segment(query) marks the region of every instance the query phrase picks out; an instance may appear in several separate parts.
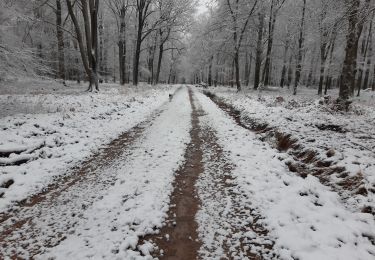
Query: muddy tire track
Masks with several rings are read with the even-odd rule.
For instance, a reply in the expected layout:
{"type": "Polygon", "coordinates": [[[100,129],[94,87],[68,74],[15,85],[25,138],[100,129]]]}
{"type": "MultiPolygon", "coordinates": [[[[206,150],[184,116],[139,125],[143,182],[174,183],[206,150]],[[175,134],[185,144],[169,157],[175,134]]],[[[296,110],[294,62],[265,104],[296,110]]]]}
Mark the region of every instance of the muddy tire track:
{"type": "Polygon", "coordinates": [[[76,224],[83,215],[83,211],[96,201],[102,199],[104,191],[116,182],[116,172],[117,162],[131,153],[133,144],[140,138],[146,129],[152,125],[154,120],[161,114],[165,106],[164,104],[160,109],[156,110],[148,119],[134,127],[120,136],[80,165],[73,168],[71,174],[59,178],[46,188],[46,190],[25,200],[20,202],[10,210],[0,215],[0,255],[6,256],[15,259],[29,259],[36,255],[44,252],[46,248],[54,247],[64,240],[67,234],[71,234],[75,232],[74,228],[76,224]]]}
{"type": "Polygon", "coordinates": [[[187,147],[185,155],[185,162],[176,173],[176,177],[173,184],[174,190],[171,196],[170,209],[169,208],[166,224],[157,235],[150,235],[143,238],[140,244],[144,241],[150,241],[158,248],[154,251],[153,256],[159,259],[166,259],[187,260],[198,259],[198,251],[201,245],[197,235],[198,225],[195,219],[196,214],[199,208],[200,203],[195,186],[197,180],[199,176],[203,171],[202,155],[202,140],[200,139],[199,114],[193,102],[191,89],[189,89],[189,98],[192,108],[192,128],[190,132],[191,140],[187,147]]]}
{"type": "Polygon", "coordinates": [[[191,90],[189,91],[190,101],[193,109],[192,120],[191,141],[186,150],[185,163],[177,173],[174,185],[174,191],[171,197],[171,204],[166,222],[166,226],[162,228],[158,234],[144,237],[141,242],[149,241],[155,245],[157,249],[152,256],[159,259],[184,259],[188,260],[197,259],[271,259],[277,257],[273,252],[274,243],[269,236],[269,232],[262,224],[262,217],[255,209],[251,208],[251,198],[241,190],[231,172],[234,167],[220,145],[214,130],[202,123],[202,118],[206,115],[195,99],[191,90]]]}
{"type": "Polygon", "coordinates": [[[215,131],[207,124],[201,121],[201,138],[204,142],[202,147],[204,156],[203,160],[205,167],[204,174],[201,175],[197,185],[200,197],[203,205],[198,213],[198,218],[200,222],[200,233],[204,244],[200,251],[203,258],[226,259],[250,259],[254,260],[267,259],[273,259],[278,258],[273,252],[274,240],[269,236],[269,232],[262,222],[263,218],[259,212],[252,206],[251,195],[246,193],[241,189],[231,171],[236,167],[221,146],[215,131]]]}

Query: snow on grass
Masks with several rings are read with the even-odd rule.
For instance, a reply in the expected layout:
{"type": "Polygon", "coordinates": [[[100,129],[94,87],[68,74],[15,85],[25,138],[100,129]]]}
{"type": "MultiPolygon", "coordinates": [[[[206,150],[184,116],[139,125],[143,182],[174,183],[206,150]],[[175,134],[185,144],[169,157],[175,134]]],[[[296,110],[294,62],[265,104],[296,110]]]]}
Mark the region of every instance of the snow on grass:
{"type": "Polygon", "coordinates": [[[146,131],[142,137],[136,142],[127,156],[117,160],[115,171],[118,178],[116,184],[104,192],[102,200],[96,202],[83,213],[82,220],[77,223],[74,234],[70,235],[58,246],[49,250],[47,254],[41,255],[40,259],[51,257],[58,259],[150,259],[153,246],[149,243],[137,246],[140,236],[157,232],[166,217],[169,206],[169,197],[173,189],[174,172],[183,164],[185,149],[190,140],[189,132],[191,127],[191,108],[186,88],[176,93],[172,101],[165,110],[146,131]]]}
{"type": "Polygon", "coordinates": [[[304,179],[297,176],[293,173],[289,172],[285,164],[278,159],[280,153],[265,143],[260,141],[255,134],[239,126],[205,96],[197,93],[198,98],[204,110],[208,113],[206,123],[216,130],[219,141],[235,166],[232,172],[241,188],[247,192],[253,207],[257,208],[264,218],[263,223],[270,229],[270,234],[275,240],[274,248],[281,259],[341,259],[362,259],[374,259],[375,253],[375,246],[368,238],[375,238],[375,223],[372,215],[363,213],[351,212],[343,206],[337,194],[321,184],[317,178],[310,176],[304,179]]]}
{"type": "Polygon", "coordinates": [[[15,181],[9,188],[0,187],[0,211],[4,210],[15,201],[21,200],[32,194],[42,190],[57,176],[70,173],[68,169],[73,167],[93,154],[101,147],[144,120],[156,109],[168,100],[168,94],[174,90],[166,86],[158,89],[144,88],[122,90],[122,87],[111,86],[96,94],[82,92],[78,95],[73,89],[69,94],[9,95],[0,95],[0,100],[4,106],[17,107],[14,114],[0,118],[0,185],[10,179],[15,181]],[[36,100],[41,100],[36,109],[28,109],[35,104],[36,100]]]}
{"type": "MultiPolygon", "coordinates": [[[[374,194],[375,188],[375,109],[375,98],[372,92],[364,92],[361,98],[356,98],[352,110],[347,113],[334,112],[328,105],[321,104],[314,90],[302,89],[300,95],[294,96],[279,88],[261,92],[237,93],[224,88],[216,90],[212,89],[216,94],[241,112],[241,116],[250,118],[260,123],[266,123],[284,133],[290,134],[308,149],[312,149],[317,152],[322,159],[337,162],[337,166],[344,166],[352,176],[360,175],[364,180],[366,189],[370,191],[368,196],[347,194],[343,197],[350,197],[347,202],[349,206],[355,210],[360,210],[367,206],[375,207],[375,198],[374,194]],[[334,157],[327,158],[326,154],[331,148],[335,153],[334,157]]],[[[331,182],[338,182],[341,180],[333,176],[331,182]]]]}

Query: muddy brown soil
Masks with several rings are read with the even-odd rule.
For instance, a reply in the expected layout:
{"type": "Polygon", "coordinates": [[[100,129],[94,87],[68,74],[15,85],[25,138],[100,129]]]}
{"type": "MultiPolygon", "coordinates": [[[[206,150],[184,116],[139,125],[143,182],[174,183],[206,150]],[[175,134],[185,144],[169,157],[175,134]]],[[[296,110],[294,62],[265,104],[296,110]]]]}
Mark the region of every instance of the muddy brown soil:
{"type": "Polygon", "coordinates": [[[147,240],[152,241],[159,249],[154,252],[153,256],[160,259],[177,260],[189,260],[198,259],[198,251],[201,245],[197,233],[198,225],[195,219],[200,203],[195,186],[197,180],[199,176],[203,171],[202,155],[202,141],[199,136],[200,132],[198,112],[192,100],[192,92],[189,88],[189,97],[192,108],[192,128],[190,132],[191,140],[187,147],[185,155],[185,162],[182,166],[176,173],[176,178],[173,185],[174,190],[171,196],[171,206],[168,212],[167,224],[161,229],[159,234],[147,236],[142,240],[147,240]]]}
{"type": "Polygon", "coordinates": [[[146,236],[141,240],[140,245],[145,241],[151,241],[156,247],[153,257],[160,259],[174,259],[191,260],[217,257],[217,252],[210,251],[217,246],[224,249],[220,259],[248,259],[255,260],[276,258],[273,252],[274,242],[269,238],[267,229],[261,223],[262,217],[255,209],[251,208],[251,199],[245,193],[240,191],[231,172],[234,167],[219,144],[214,130],[206,127],[202,128],[200,118],[205,115],[199,104],[195,100],[190,89],[189,94],[192,110],[192,118],[191,141],[186,150],[184,165],[176,173],[176,178],[174,182],[174,190],[171,196],[171,205],[165,225],[158,234],[146,236]],[[199,211],[204,211],[203,215],[209,216],[210,220],[214,220],[215,224],[208,228],[214,232],[213,236],[215,246],[205,244],[199,240],[198,231],[205,232],[204,227],[199,227],[196,219],[199,211]],[[230,228],[228,235],[224,238],[220,230],[214,231],[215,227],[219,228],[230,228]],[[257,236],[250,238],[244,234],[252,231],[257,236]],[[229,200],[231,206],[229,212],[227,206],[229,200]],[[246,200],[250,203],[242,203],[246,200]],[[213,207],[216,203],[217,207],[213,207]]]}
{"type": "Polygon", "coordinates": [[[115,171],[107,170],[115,165],[116,160],[129,153],[133,144],[153,122],[155,118],[159,116],[162,111],[161,108],[152,114],[150,118],[131,129],[120,136],[80,165],[72,169],[73,172],[66,176],[59,178],[44,191],[25,200],[19,203],[10,211],[0,214],[0,244],[2,251],[13,259],[22,259],[21,255],[27,251],[27,258],[31,258],[36,255],[43,252],[45,248],[56,246],[64,239],[66,234],[74,231],[74,226],[81,216],[82,211],[89,207],[94,202],[102,198],[97,194],[115,183],[116,179],[115,171]]]}

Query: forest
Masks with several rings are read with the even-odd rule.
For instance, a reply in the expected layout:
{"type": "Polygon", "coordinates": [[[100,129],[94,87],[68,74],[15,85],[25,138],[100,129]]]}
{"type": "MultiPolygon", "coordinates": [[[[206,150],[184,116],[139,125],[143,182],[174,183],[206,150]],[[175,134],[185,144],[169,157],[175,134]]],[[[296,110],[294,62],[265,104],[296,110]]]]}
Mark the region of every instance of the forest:
{"type": "Polygon", "coordinates": [[[242,87],[276,86],[292,88],[293,94],[297,92],[298,86],[317,87],[318,95],[327,94],[332,87],[340,89],[340,99],[347,100],[354,95],[359,96],[362,90],[375,90],[373,58],[373,4],[371,0],[363,1],[322,0],[290,1],[286,0],[254,1],[207,1],[208,12],[195,16],[196,4],[192,1],[130,1],[115,0],[93,1],[38,1],[6,0],[1,2],[1,56],[3,61],[1,65],[1,80],[21,74],[55,78],[61,80],[86,80],[97,89],[99,82],[116,82],[137,84],[142,81],[152,84],[165,83],[198,83],[203,81],[210,85],[230,85],[240,91],[242,87]]]}
{"type": "Polygon", "coordinates": [[[307,260],[374,260],[375,253],[375,0],[0,0],[0,259],[117,259],[140,260],[160,259],[307,260]]]}

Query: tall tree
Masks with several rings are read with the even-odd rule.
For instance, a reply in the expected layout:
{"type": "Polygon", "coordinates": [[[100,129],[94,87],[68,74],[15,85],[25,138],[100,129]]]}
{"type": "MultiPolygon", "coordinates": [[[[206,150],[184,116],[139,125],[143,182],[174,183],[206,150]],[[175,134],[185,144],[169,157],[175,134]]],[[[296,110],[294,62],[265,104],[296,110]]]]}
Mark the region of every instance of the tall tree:
{"type": "Polygon", "coordinates": [[[80,0],[80,7],[83,18],[84,23],[85,35],[85,39],[82,33],[80,25],[78,20],[71,1],[70,0],[66,0],[67,5],[69,14],[73,22],[74,26],[83,64],[87,75],[89,80],[89,84],[88,91],[93,91],[93,87],[95,87],[95,90],[99,91],[99,82],[97,70],[98,46],[98,18],[99,0],[80,0]],[[84,43],[84,38],[86,41],[86,48],[85,50],[84,43]]]}
{"type": "Polygon", "coordinates": [[[139,66],[141,50],[142,43],[145,39],[152,31],[155,28],[145,30],[145,28],[146,22],[148,18],[153,12],[151,9],[151,6],[152,0],[136,0],[136,6],[137,22],[136,43],[134,55],[133,70],[133,85],[138,85],[139,81],[139,66]]]}
{"type": "Polygon", "coordinates": [[[304,38],[304,30],[306,6],[306,0],[303,0],[302,14],[300,30],[299,38],[298,43],[298,58],[296,67],[295,78],[294,86],[293,91],[293,95],[296,95],[297,93],[297,89],[300,82],[301,75],[302,69],[302,57],[304,38]]]}
{"type": "Polygon", "coordinates": [[[233,62],[235,69],[235,78],[237,90],[241,92],[240,69],[240,65],[239,61],[240,57],[240,51],[245,34],[247,28],[250,20],[258,4],[258,0],[253,1],[250,10],[247,11],[247,15],[243,15],[240,10],[242,9],[240,0],[236,0],[232,2],[231,0],[226,0],[227,5],[232,22],[231,25],[233,33],[232,34],[234,47],[233,62]]]}
{"type": "Polygon", "coordinates": [[[269,19],[268,29],[268,33],[267,50],[264,68],[263,71],[263,78],[262,76],[263,85],[267,86],[270,84],[271,78],[271,57],[273,45],[274,37],[275,26],[277,17],[277,15],[279,11],[285,2],[285,0],[271,0],[269,19]]]}
{"type": "Polygon", "coordinates": [[[119,75],[120,80],[120,84],[123,85],[127,82],[128,77],[127,72],[126,60],[127,56],[127,47],[126,30],[127,26],[126,25],[126,21],[128,13],[130,6],[129,0],[106,0],[108,6],[112,12],[114,14],[117,26],[118,38],[117,44],[118,48],[119,75]]]}
{"type": "Polygon", "coordinates": [[[65,64],[64,45],[64,36],[63,32],[62,15],[62,9],[61,2],[60,0],[56,0],[56,29],[58,56],[58,78],[62,79],[65,86],[65,64]]]}
{"type": "Polygon", "coordinates": [[[360,10],[362,9],[364,13],[368,10],[370,0],[366,0],[365,4],[363,8],[361,8],[361,0],[346,0],[347,10],[346,15],[348,22],[348,27],[346,36],[346,40],[345,57],[341,76],[340,86],[339,97],[338,101],[342,108],[347,108],[347,102],[350,97],[353,93],[355,84],[356,72],[356,65],[359,39],[362,32],[363,26],[365,20],[361,19],[361,15],[360,10]]]}
{"type": "Polygon", "coordinates": [[[264,23],[265,15],[263,11],[262,10],[259,14],[258,36],[257,42],[256,53],[255,69],[254,84],[254,89],[258,89],[260,82],[260,76],[262,59],[263,45],[263,39],[264,23]]]}

